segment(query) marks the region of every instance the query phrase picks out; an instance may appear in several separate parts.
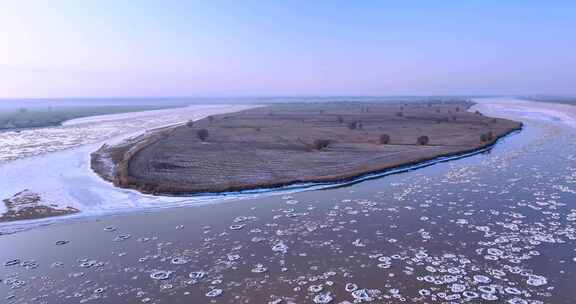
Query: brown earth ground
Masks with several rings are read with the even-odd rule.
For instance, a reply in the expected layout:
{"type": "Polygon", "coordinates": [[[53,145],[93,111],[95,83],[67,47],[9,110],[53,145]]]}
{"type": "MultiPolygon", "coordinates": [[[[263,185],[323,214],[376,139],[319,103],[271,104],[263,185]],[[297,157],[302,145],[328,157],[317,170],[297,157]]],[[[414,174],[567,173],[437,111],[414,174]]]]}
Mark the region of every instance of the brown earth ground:
{"type": "Polygon", "coordinates": [[[492,118],[466,111],[473,103],[461,100],[446,101],[377,104],[373,103],[319,103],[279,104],[205,118],[189,126],[185,125],[153,131],[117,146],[104,146],[92,155],[92,167],[98,174],[118,186],[155,194],[188,194],[208,192],[224,192],[267,187],[275,187],[304,182],[326,182],[347,180],[366,174],[433,159],[438,157],[474,151],[492,145],[499,138],[522,127],[520,122],[492,118]],[[208,139],[203,143],[196,135],[201,128],[209,131],[208,139]],[[318,140],[328,140],[328,147],[316,149],[314,143],[318,140]],[[423,146],[416,141],[421,136],[429,136],[429,142],[423,146]],[[389,136],[389,143],[382,144],[380,138],[384,134],[389,136]]]}
{"type": "Polygon", "coordinates": [[[0,223],[4,222],[20,220],[35,219],[72,214],[80,211],[71,207],[59,207],[58,205],[45,202],[39,194],[30,191],[26,189],[3,201],[7,209],[6,213],[0,214],[0,223]]]}

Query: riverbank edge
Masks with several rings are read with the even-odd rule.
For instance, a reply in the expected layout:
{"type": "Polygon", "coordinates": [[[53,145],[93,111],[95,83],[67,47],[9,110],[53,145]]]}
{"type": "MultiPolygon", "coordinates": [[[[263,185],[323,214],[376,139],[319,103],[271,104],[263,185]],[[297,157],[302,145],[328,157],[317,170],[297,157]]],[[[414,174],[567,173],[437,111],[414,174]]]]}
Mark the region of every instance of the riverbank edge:
{"type": "Polygon", "coordinates": [[[192,196],[197,197],[219,195],[233,195],[263,193],[279,191],[301,190],[314,188],[321,189],[344,187],[365,181],[384,177],[389,175],[402,173],[426,167],[445,162],[456,160],[473,156],[486,152],[493,148],[499,141],[503,140],[507,137],[522,131],[523,125],[519,127],[511,130],[495,139],[493,143],[485,145],[479,148],[471,149],[461,152],[445,153],[441,155],[420,161],[407,162],[401,165],[396,166],[381,170],[373,171],[361,174],[351,178],[335,181],[301,182],[290,183],[275,187],[267,187],[247,188],[242,190],[211,192],[195,192],[187,194],[162,194],[160,195],[175,197],[187,197],[192,196]]]}

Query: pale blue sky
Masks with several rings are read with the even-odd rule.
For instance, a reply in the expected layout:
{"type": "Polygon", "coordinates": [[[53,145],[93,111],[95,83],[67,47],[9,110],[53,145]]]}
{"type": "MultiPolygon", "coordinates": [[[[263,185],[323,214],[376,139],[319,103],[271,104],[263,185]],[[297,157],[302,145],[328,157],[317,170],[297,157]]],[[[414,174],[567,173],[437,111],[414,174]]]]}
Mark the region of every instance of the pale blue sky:
{"type": "Polygon", "coordinates": [[[576,94],[576,1],[250,1],[210,1],[2,0],[0,6],[0,97],[207,96],[296,95],[397,95],[470,94],[576,94]]]}

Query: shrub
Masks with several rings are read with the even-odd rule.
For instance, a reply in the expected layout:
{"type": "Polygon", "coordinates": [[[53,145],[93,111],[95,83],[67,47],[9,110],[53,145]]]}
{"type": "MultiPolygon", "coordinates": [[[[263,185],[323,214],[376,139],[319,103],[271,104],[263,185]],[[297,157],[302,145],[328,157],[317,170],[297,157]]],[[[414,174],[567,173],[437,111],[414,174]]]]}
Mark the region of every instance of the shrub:
{"type": "Polygon", "coordinates": [[[315,141],[314,139],[313,145],[314,149],[319,150],[321,150],[328,147],[330,143],[330,141],[325,139],[316,139],[315,141]]]}
{"type": "Polygon", "coordinates": [[[380,144],[385,145],[383,144],[388,144],[390,141],[390,136],[387,134],[382,134],[379,139],[380,144]]]}
{"type": "Polygon", "coordinates": [[[208,119],[210,123],[213,123],[215,119],[213,116],[209,116],[208,119]]]}
{"type": "Polygon", "coordinates": [[[417,143],[420,145],[427,145],[429,142],[429,137],[427,136],[421,136],[417,138],[417,143]]]}
{"type": "Polygon", "coordinates": [[[193,127],[194,126],[194,122],[191,120],[190,120],[186,122],[186,126],[189,127],[193,127]]]}
{"type": "Polygon", "coordinates": [[[348,128],[352,130],[359,129],[363,129],[363,125],[362,121],[355,121],[347,124],[348,128]]]}
{"type": "Polygon", "coordinates": [[[494,138],[493,134],[491,131],[486,133],[481,134],[481,136],[480,138],[482,142],[488,142],[493,140],[494,138]]]}
{"type": "Polygon", "coordinates": [[[490,130],[487,134],[487,136],[489,140],[493,140],[494,138],[493,132],[491,131],[490,130]]]}
{"type": "Polygon", "coordinates": [[[396,116],[401,117],[405,116],[404,115],[403,112],[398,112],[396,115],[396,116]]]}
{"type": "Polygon", "coordinates": [[[338,117],[337,115],[337,119],[338,123],[343,123],[344,121],[343,117],[339,115],[338,117]]]}
{"type": "Polygon", "coordinates": [[[205,141],[209,136],[209,134],[208,130],[205,129],[201,129],[197,131],[197,136],[201,141],[205,141]]]}

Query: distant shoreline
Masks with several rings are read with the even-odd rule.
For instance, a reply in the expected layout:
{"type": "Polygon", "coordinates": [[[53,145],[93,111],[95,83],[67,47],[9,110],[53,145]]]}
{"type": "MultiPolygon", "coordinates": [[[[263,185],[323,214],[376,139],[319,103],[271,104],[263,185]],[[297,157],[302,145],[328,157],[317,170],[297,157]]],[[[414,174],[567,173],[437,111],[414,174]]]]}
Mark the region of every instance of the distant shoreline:
{"type": "MultiPolygon", "coordinates": [[[[185,98],[79,98],[17,99],[0,99],[0,102],[13,102],[10,107],[0,107],[0,132],[17,131],[56,126],[60,126],[71,120],[96,116],[125,113],[139,112],[184,107],[190,104],[200,103],[205,100],[221,104],[227,100],[237,100],[241,104],[258,101],[262,104],[272,104],[286,102],[294,99],[303,98],[308,99],[312,102],[317,101],[324,102],[332,100],[338,100],[343,103],[348,99],[352,101],[370,102],[371,100],[388,99],[411,101],[423,97],[413,96],[385,96],[381,97],[373,96],[344,96],[338,97],[316,96],[296,97],[284,96],[256,97],[221,97],[203,98],[199,97],[185,98]],[[163,106],[153,105],[151,101],[168,101],[169,103],[163,106]],[[88,105],[83,102],[98,101],[105,104],[88,105]],[[20,106],[13,103],[17,100],[28,101],[20,106]],[[130,105],[128,101],[134,102],[139,101],[144,101],[147,103],[130,105]],[[53,106],[52,102],[65,102],[61,105],[53,106]],[[21,109],[26,109],[26,114],[19,113],[21,109]],[[124,101],[124,103],[114,104],[116,100],[124,101]],[[83,101],[73,103],[77,100],[83,101]]],[[[532,96],[520,96],[522,100],[572,105],[576,105],[576,97],[532,96]]],[[[430,100],[445,98],[441,96],[429,96],[430,100]]]]}
{"type": "Polygon", "coordinates": [[[525,97],[520,97],[521,100],[530,101],[549,103],[555,103],[560,104],[571,105],[576,106],[576,97],[544,97],[532,96],[534,97],[528,96],[523,96],[525,97]]]}
{"type": "Polygon", "coordinates": [[[76,119],[97,116],[148,111],[155,110],[168,109],[183,106],[149,106],[136,105],[132,106],[99,106],[57,107],[33,108],[29,109],[25,107],[15,110],[0,110],[0,132],[17,131],[58,126],[61,126],[68,121],[76,119]]]}

